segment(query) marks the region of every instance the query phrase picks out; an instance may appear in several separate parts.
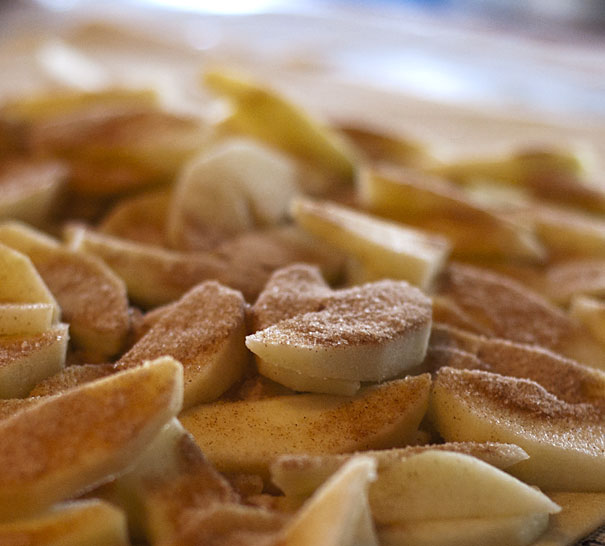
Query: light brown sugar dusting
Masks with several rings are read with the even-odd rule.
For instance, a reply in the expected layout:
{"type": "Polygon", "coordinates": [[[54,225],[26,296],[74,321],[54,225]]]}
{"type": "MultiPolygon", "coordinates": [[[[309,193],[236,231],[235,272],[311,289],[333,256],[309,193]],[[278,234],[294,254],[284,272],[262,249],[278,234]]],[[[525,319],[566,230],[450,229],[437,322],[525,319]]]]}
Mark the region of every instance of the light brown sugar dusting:
{"type": "Polygon", "coordinates": [[[127,367],[140,364],[144,361],[168,354],[186,365],[195,361],[201,356],[211,352],[236,329],[241,325],[244,319],[244,302],[240,294],[213,281],[206,281],[189,292],[176,304],[166,310],[149,330],[117,363],[118,367],[127,367]]]}

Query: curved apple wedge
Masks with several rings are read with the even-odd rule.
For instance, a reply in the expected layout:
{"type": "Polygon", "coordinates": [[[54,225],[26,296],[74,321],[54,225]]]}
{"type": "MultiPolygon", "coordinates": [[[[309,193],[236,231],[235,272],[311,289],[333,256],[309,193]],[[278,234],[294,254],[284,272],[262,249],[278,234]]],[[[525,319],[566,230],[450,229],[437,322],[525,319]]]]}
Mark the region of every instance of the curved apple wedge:
{"type": "MultiPolygon", "coordinates": [[[[313,270],[307,266],[293,266],[277,273],[264,290],[268,297],[261,295],[254,309],[261,318],[273,315],[277,322],[247,337],[246,345],[260,360],[312,378],[351,381],[381,381],[391,378],[420,363],[425,355],[431,323],[431,301],[421,291],[404,281],[381,281],[347,289],[332,291],[318,283],[312,275],[313,270]],[[296,280],[305,277],[308,281],[306,290],[296,289],[296,280]],[[271,314],[271,305],[278,309],[271,314]]],[[[279,381],[291,387],[283,377],[279,381]]]]}
{"type": "Polygon", "coordinates": [[[547,490],[590,491],[605,491],[605,427],[602,409],[596,404],[567,402],[555,396],[533,381],[499,375],[483,371],[442,368],[437,372],[432,395],[429,415],[438,432],[448,441],[495,441],[513,443],[520,446],[529,454],[530,458],[510,467],[509,472],[528,483],[535,484],[547,490]]]}
{"type": "Polygon", "coordinates": [[[27,546],[129,546],[129,542],[125,515],[122,511],[108,503],[95,499],[61,504],[42,514],[35,517],[0,524],[0,544],[27,546]]]}
{"type": "Polygon", "coordinates": [[[369,485],[376,477],[376,463],[370,458],[360,455],[353,458],[320,487],[285,528],[283,542],[287,546],[310,546],[316,544],[327,546],[379,546],[371,517],[367,498],[369,485]]]}
{"type": "Polygon", "coordinates": [[[32,335],[39,334],[51,328],[55,309],[52,304],[44,303],[0,303],[0,336],[13,335],[32,335]]]}
{"type": "Polygon", "coordinates": [[[267,477],[270,464],[277,455],[304,453],[316,454],[333,453],[347,453],[367,449],[378,449],[404,445],[412,440],[425,413],[431,380],[426,374],[385,383],[365,389],[353,397],[312,394],[289,395],[257,400],[218,403],[201,405],[181,414],[180,420],[194,437],[204,453],[221,471],[256,473],[267,477]]]}
{"type": "Polygon", "coordinates": [[[133,369],[90,383],[29,407],[0,422],[0,436],[3,440],[0,445],[0,521],[36,513],[58,501],[66,499],[90,489],[127,468],[145,448],[160,430],[180,409],[182,401],[182,366],[172,358],[162,358],[133,369]]]}

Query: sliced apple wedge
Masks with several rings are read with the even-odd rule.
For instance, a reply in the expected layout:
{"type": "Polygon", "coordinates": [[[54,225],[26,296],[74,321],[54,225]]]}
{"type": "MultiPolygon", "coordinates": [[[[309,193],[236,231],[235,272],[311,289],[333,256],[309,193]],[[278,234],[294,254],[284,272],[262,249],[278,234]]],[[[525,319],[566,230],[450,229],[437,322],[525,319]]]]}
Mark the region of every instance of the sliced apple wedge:
{"type": "Polygon", "coordinates": [[[21,223],[13,222],[0,223],[0,242],[5,244],[25,254],[29,257],[61,308],[64,321],[70,323],[70,333],[73,340],[84,352],[89,362],[104,361],[120,352],[124,345],[130,329],[130,313],[125,284],[102,260],[78,251],[70,250],[45,234],[21,223]]]}
{"type": "Polygon", "coordinates": [[[48,511],[34,517],[0,524],[0,543],[8,545],[33,546],[78,546],[82,545],[93,546],[129,546],[129,542],[125,515],[122,511],[108,503],[96,499],[76,501],[57,505],[48,511]]]}
{"type": "Polygon", "coordinates": [[[182,368],[178,362],[166,357],[107,378],[101,379],[33,405],[0,422],[0,432],[3,440],[0,447],[0,522],[36,513],[58,501],[70,498],[87,490],[123,471],[132,463],[159,431],[180,409],[182,401],[182,368]]]}
{"type": "Polygon", "coordinates": [[[594,367],[604,367],[605,354],[599,343],[575,321],[540,295],[508,277],[491,272],[485,269],[459,264],[450,264],[438,290],[439,295],[450,299],[477,322],[491,331],[495,336],[519,342],[539,345],[594,367]]]}
{"type": "Polygon", "coordinates": [[[25,397],[38,382],[59,372],[64,368],[69,337],[67,324],[58,324],[39,334],[26,336],[20,335],[0,336],[0,398],[6,398],[25,397]]]}
{"type": "MultiPolygon", "coordinates": [[[[283,455],[275,459],[271,464],[271,480],[282,492],[291,497],[305,497],[309,495],[339,468],[354,456],[350,454],[340,455],[283,455]]],[[[404,459],[428,451],[444,451],[464,454],[475,457],[497,468],[505,469],[529,457],[520,447],[510,444],[467,442],[451,442],[442,444],[433,444],[381,450],[371,450],[363,452],[364,456],[370,457],[377,462],[378,471],[404,459]]]]}
{"type": "Polygon", "coordinates": [[[605,301],[587,296],[577,296],[572,299],[570,307],[570,315],[582,322],[601,343],[605,344],[605,301]]]}
{"type": "Polygon", "coordinates": [[[375,278],[403,279],[425,290],[429,288],[444,265],[449,253],[449,244],[444,237],[429,234],[416,229],[380,219],[328,201],[315,201],[304,198],[298,198],[291,203],[291,214],[299,225],[313,235],[358,259],[367,271],[371,271],[375,278]]]}
{"type": "Polygon", "coordinates": [[[215,279],[243,292],[248,301],[256,298],[264,285],[270,273],[231,262],[227,259],[208,252],[184,252],[168,250],[158,246],[139,243],[97,232],[82,226],[69,226],[65,234],[68,245],[74,250],[90,253],[102,259],[126,284],[129,297],[144,307],[153,307],[169,303],[179,298],[190,289],[204,280],[215,279]]]}
{"type": "Polygon", "coordinates": [[[204,73],[204,84],[213,91],[229,99],[233,107],[233,112],[225,123],[227,129],[254,137],[291,154],[330,176],[317,188],[311,187],[307,189],[323,192],[329,189],[330,182],[350,183],[353,179],[356,160],[353,152],[339,134],[311,117],[305,112],[277,93],[241,76],[222,71],[215,70],[204,73]]]}
{"type": "Polygon", "coordinates": [[[350,460],[316,491],[284,529],[283,543],[288,546],[309,546],[315,544],[321,544],[327,546],[379,546],[375,532],[368,503],[368,489],[371,483],[376,477],[376,463],[370,458],[359,455],[350,460]]]}
{"type": "Polygon", "coordinates": [[[242,376],[249,361],[249,355],[244,343],[246,330],[245,321],[245,301],[240,293],[212,281],[206,281],[187,293],[167,310],[148,331],[116,364],[119,369],[140,365],[144,361],[168,355],[180,361],[184,370],[184,408],[216,399],[242,376]]]}
{"type": "Polygon", "coordinates": [[[553,264],[546,270],[545,287],[547,293],[552,300],[563,305],[569,304],[574,297],[581,296],[605,297],[605,260],[597,259],[580,259],[578,260],[569,260],[553,264]]]}
{"type": "Polygon", "coordinates": [[[99,363],[95,364],[72,365],[67,366],[54,375],[49,376],[38,383],[35,386],[29,393],[28,397],[44,397],[59,394],[71,389],[92,381],[104,378],[119,371],[114,364],[106,363],[104,364],[99,363]]]}
{"type": "Polygon", "coordinates": [[[569,403],[558,398],[533,381],[503,376],[483,371],[442,368],[436,374],[429,415],[438,432],[448,441],[494,441],[512,443],[521,446],[531,457],[511,467],[508,471],[528,483],[537,485],[547,490],[605,491],[605,463],[602,455],[605,448],[605,434],[602,409],[586,403],[569,403]]]}
{"type": "Polygon", "coordinates": [[[546,253],[530,229],[495,214],[471,200],[464,191],[440,179],[436,179],[418,171],[382,168],[377,172],[366,172],[360,178],[359,192],[362,204],[373,212],[447,237],[452,244],[453,255],[471,258],[524,260],[542,261],[546,253]]]}
{"type": "Polygon", "coordinates": [[[346,453],[364,449],[393,447],[405,445],[413,438],[425,411],[430,380],[428,374],[389,382],[363,390],[353,397],[310,394],[280,396],[258,400],[213,403],[198,406],[181,414],[180,419],[186,429],[190,431],[206,455],[221,471],[257,473],[267,477],[270,463],[277,455],[291,453],[346,453]]]}
{"type": "Polygon", "coordinates": [[[289,202],[297,192],[297,171],[295,163],[291,159],[252,140],[236,139],[227,139],[206,150],[187,163],[176,182],[167,216],[167,236],[172,246],[181,247],[185,228],[190,222],[202,230],[223,232],[228,235],[233,235],[253,228],[274,225],[283,221],[287,215],[289,202]]]}
{"type": "Polygon", "coordinates": [[[404,522],[378,528],[378,535],[382,546],[528,546],[534,543],[545,531],[549,524],[549,514],[544,513],[536,514],[493,517],[489,518],[426,520],[404,522]]]}
{"type": "Polygon", "coordinates": [[[36,225],[41,225],[49,220],[67,179],[67,171],[64,165],[54,161],[39,162],[14,160],[4,161],[0,171],[0,219],[18,219],[36,225]]]}
{"type": "Polygon", "coordinates": [[[55,310],[55,306],[49,303],[0,303],[0,337],[10,335],[34,335],[39,334],[51,328],[55,310]]]}
{"type": "Polygon", "coordinates": [[[428,450],[421,453],[397,460],[380,469],[379,477],[370,490],[370,504],[375,520],[380,524],[390,524],[403,521],[498,517],[502,516],[556,513],[561,509],[544,494],[502,471],[476,458],[461,453],[428,450]]]}
{"type": "Polygon", "coordinates": [[[403,281],[382,281],[348,289],[330,291],[314,281],[319,273],[306,266],[295,265],[276,274],[276,282],[269,282],[266,289],[267,298],[260,297],[254,310],[266,316],[272,314],[268,309],[272,303],[278,305],[273,317],[287,315],[284,319],[247,337],[246,345],[260,359],[310,377],[355,381],[379,381],[392,377],[421,362],[425,355],[431,321],[430,301],[422,292],[403,281]],[[307,289],[296,286],[295,280],[306,276],[310,280],[307,289]],[[300,301],[296,304],[287,306],[284,314],[284,301],[300,301]],[[290,292],[288,286],[298,293],[290,292]]]}

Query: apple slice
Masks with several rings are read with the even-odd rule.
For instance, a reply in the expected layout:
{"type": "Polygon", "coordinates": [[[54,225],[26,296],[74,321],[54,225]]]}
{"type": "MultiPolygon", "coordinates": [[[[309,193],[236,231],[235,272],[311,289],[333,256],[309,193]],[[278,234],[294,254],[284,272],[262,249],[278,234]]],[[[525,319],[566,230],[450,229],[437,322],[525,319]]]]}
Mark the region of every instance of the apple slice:
{"type": "Polygon", "coordinates": [[[349,461],[319,488],[284,529],[283,543],[288,546],[309,546],[313,544],[321,544],[327,546],[379,546],[377,541],[368,503],[368,489],[371,483],[376,477],[376,463],[371,459],[360,454],[349,461]]]}
{"type": "Polygon", "coordinates": [[[28,394],[29,397],[44,397],[63,393],[68,390],[82,385],[89,382],[109,376],[119,371],[114,364],[107,363],[103,364],[98,363],[96,364],[70,365],[64,368],[54,375],[49,376],[38,383],[35,386],[28,394]]]}
{"type": "MultiPolygon", "coordinates": [[[[354,456],[350,454],[341,454],[337,455],[283,455],[275,459],[271,464],[271,480],[286,495],[290,497],[305,497],[309,495],[344,464],[354,456]]],[[[406,458],[428,451],[443,451],[460,453],[475,457],[497,468],[505,469],[529,457],[520,447],[510,444],[485,443],[469,442],[451,442],[442,444],[432,444],[382,450],[374,450],[364,451],[363,455],[371,458],[376,461],[379,473],[383,469],[406,458]]]]}
{"type": "Polygon", "coordinates": [[[0,269],[1,273],[0,292],[0,301],[10,303],[45,303],[53,306],[53,323],[58,321],[60,316],[60,309],[55,299],[31,261],[26,255],[0,243],[0,269]]]}
{"type": "Polygon", "coordinates": [[[450,264],[438,290],[439,295],[450,298],[476,321],[490,330],[495,336],[519,342],[539,345],[594,367],[603,367],[605,354],[602,348],[591,335],[565,313],[538,294],[511,279],[484,269],[460,264],[450,264]]]}
{"type": "Polygon", "coordinates": [[[345,453],[363,449],[382,448],[405,445],[413,438],[426,409],[430,378],[427,374],[389,382],[362,390],[353,397],[312,394],[280,396],[258,400],[228,402],[200,405],[181,414],[180,419],[187,430],[192,433],[201,449],[220,471],[254,473],[267,476],[270,463],[278,455],[304,453],[345,453]]]}
{"type": "Polygon", "coordinates": [[[45,223],[49,218],[57,202],[59,195],[65,184],[67,176],[67,171],[64,165],[55,161],[36,162],[19,160],[4,161],[0,171],[0,219],[12,218],[38,225],[45,223]]]}
{"type": "Polygon", "coordinates": [[[572,299],[570,307],[570,315],[575,318],[581,321],[601,343],[605,344],[605,301],[585,296],[577,296],[572,299]]]}
{"type": "Polygon", "coordinates": [[[357,258],[367,271],[371,271],[375,278],[403,279],[425,290],[429,288],[444,265],[449,253],[449,244],[445,238],[429,234],[422,231],[384,220],[326,201],[315,201],[299,197],[291,203],[291,214],[298,224],[310,233],[357,258]]]}
{"type": "Polygon", "coordinates": [[[348,289],[332,291],[316,283],[312,277],[320,274],[308,266],[296,265],[277,273],[264,290],[268,298],[260,297],[254,311],[265,315],[286,316],[282,320],[247,337],[246,345],[259,359],[311,377],[355,381],[380,381],[397,375],[421,362],[425,355],[431,320],[430,300],[420,291],[404,281],[382,281],[348,289]],[[308,287],[301,287],[297,280],[306,277],[309,281],[308,287]],[[276,305],[276,312],[268,311],[272,304],[276,305]]]}
{"type": "Polygon", "coordinates": [[[130,329],[130,309],[124,282],[118,277],[98,258],[76,251],[70,250],[45,234],[26,225],[15,222],[0,223],[0,242],[28,255],[61,308],[64,321],[70,323],[70,333],[73,340],[84,352],[88,361],[92,362],[105,361],[122,350],[130,329]]]}
{"type": "Polygon", "coordinates": [[[16,303],[10,304],[0,303],[0,337],[10,335],[34,335],[39,334],[51,328],[55,306],[49,303],[16,303]]]}
{"type": "Polygon", "coordinates": [[[498,517],[503,516],[556,513],[561,509],[544,494],[504,472],[476,458],[461,453],[429,450],[392,462],[380,469],[378,478],[370,489],[370,505],[377,524],[390,524],[407,521],[498,517]]]}
{"type": "Polygon", "coordinates": [[[240,293],[212,281],[206,281],[190,291],[170,307],[117,363],[118,369],[137,366],[144,361],[168,355],[180,361],[184,370],[184,408],[215,400],[242,376],[250,358],[244,342],[246,332],[245,319],[245,301],[240,293]]]}
{"type": "Polygon", "coordinates": [[[204,73],[204,84],[213,91],[227,98],[232,103],[233,112],[225,123],[227,129],[254,137],[293,155],[323,173],[327,173],[327,179],[317,187],[307,187],[307,190],[324,192],[330,188],[330,184],[353,181],[356,159],[353,152],[339,134],[312,118],[305,112],[272,90],[262,87],[255,82],[235,74],[215,70],[204,73]]]}
{"type": "Polygon", "coordinates": [[[605,489],[605,464],[602,454],[605,447],[605,434],[602,409],[593,404],[564,402],[531,380],[508,377],[483,371],[442,368],[436,374],[429,415],[438,432],[448,441],[496,441],[520,445],[531,457],[511,467],[508,471],[528,483],[537,485],[547,490],[600,491],[605,489]]]}
{"type": "Polygon", "coordinates": [[[58,324],[39,334],[26,336],[20,335],[0,336],[0,398],[6,398],[25,397],[38,382],[59,372],[64,368],[69,337],[67,324],[58,324]]]}
{"type": "Polygon", "coordinates": [[[144,307],[153,307],[171,302],[179,298],[194,286],[205,280],[214,279],[242,292],[248,301],[256,299],[266,282],[270,274],[261,264],[242,264],[235,260],[208,252],[183,252],[170,250],[154,245],[139,243],[97,232],[85,227],[73,225],[67,228],[65,235],[70,248],[92,254],[100,258],[125,282],[130,298],[144,307]]]}
{"type": "Polygon", "coordinates": [[[92,488],[128,468],[160,430],[180,409],[182,401],[182,366],[171,358],[165,357],[138,367],[85,385],[33,405],[0,422],[0,431],[3,441],[0,446],[0,521],[26,516],[37,512],[58,501],[70,498],[92,488]]]}
{"type": "Polygon", "coordinates": [[[576,296],[586,296],[601,297],[605,296],[605,260],[599,259],[580,259],[578,260],[569,260],[553,264],[547,269],[545,282],[547,295],[555,302],[566,305],[576,296]]]}
{"type": "Polygon", "coordinates": [[[34,517],[4,523],[0,523],[0,543],[8,545],[33,546],[76,546],[80,545],[95,546],[129,546],[129,541],[125,516],[122,511],[108,503],[94,499],[71,502],[57,505],[48,511],[34,517]]]}
{"type": "Polygon", "coordinates": [[[378,528],[378,535],[382,546],[530,546],[545,532],[549,524],[549,514],[545,513],[534,514],[466,519],[453,519],[408,521],[378,528]]]}
{"type": "Polygon", "coordinates": [[[359,189],[362,204],[373,212],[405,223],[414,225],[431,232],[447,236],[452,244],[453,255],[475,258],[507,259],[541,261],[545,253],[532,232],[528,229],[493,213],[476,203],[462,190],[444,181],[419,172],[407,169],[382,168],[378,171],[362,173],[359,189]]]}
{"type": "Polygon", "coordinates": [[[173,246],[180,247],[185,226],[189,223],[199,226],[202,230],[219,231],[231,236],[257,227],[274,225],[286,219],[290,199],[297,193],[297,169],[293,161],[286,156],[253,141],[242,139],[227,139],[200,154],[187,163],[177,179],[167,217],[167,237],[173,246]]]}

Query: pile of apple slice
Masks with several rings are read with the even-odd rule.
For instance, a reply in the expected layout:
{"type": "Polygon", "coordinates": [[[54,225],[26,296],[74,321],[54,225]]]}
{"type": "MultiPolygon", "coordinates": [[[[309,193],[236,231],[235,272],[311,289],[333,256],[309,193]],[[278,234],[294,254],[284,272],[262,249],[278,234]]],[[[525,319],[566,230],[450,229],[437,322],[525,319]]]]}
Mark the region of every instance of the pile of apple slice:
{"type": "Polygon", "coordinates": [[[228,106],[224,119],[210,124],[205,117],[167,111],[153,92],[111,89],[92,92],[66,92],[14,101],[0,108],[0,413],[0,544],[47,545],[123,545],[362,546],[570,546],[605,521],[605,317],[603,260],[605,191],[589,183],[575,154],[553,150],[512,152],[506,157],[443,161],[417,142],[350,123],[341,127],[317,120],[276,91],[228,72],[208,71],[202,84],[228,106]]]}

